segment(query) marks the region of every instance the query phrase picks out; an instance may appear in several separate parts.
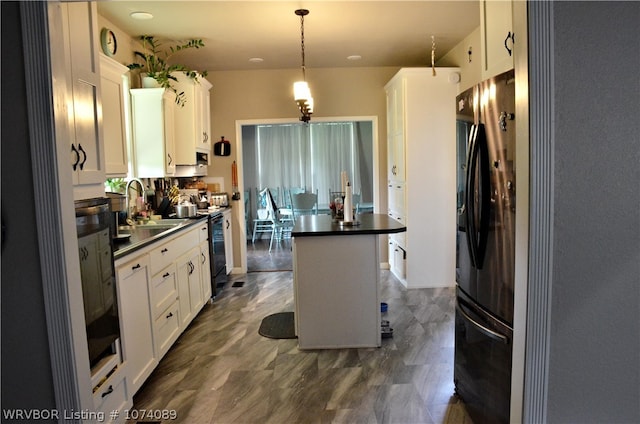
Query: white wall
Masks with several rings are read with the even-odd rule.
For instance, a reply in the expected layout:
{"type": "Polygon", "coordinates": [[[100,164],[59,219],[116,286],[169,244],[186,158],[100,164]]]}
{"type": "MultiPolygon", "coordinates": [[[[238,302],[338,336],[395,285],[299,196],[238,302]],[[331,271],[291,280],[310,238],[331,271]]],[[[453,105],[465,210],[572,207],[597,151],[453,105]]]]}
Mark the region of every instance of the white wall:
{"type": "MultiPolygon", "coordinates": [[[[234,160],[239,161],[236,135],[236,121],[253,121],[281,119],[298,120],[298,110],[293,100],[292,87],[294,82],[300,78],[302,72],[298,69],[284,69],[280,70],[238,71],[210,72],[207,78],[213,85],[211,92],[212,136],[215,141],[223,136],[232,142],[231,156],[225,157],[212,157],[212,164],[209,168],[209,176],[224,176],[225,186],[229,192],[231,184],[231,165],[234,160]]],[[[312,120],[331,117],[358,116],[378,116],[378,173],[379,181],[386,181],[386,98],[384,86],[399,68],[382,67],[380,68],[339,68],[307,69],[306,77],[314,97],[315,108],[312,120]]],[[[245,220],[237,207],[234,211],[234,251],[235,268],[240,266],[236,259],[240,257],[241,244],[237,237],[241,231],[240,222],[245,220]]],[[[382,210],[387,210],[386,190],[380,190],[378,194],[382,210]]]]}
{"type": "Polygon", "coordinates": [[[437,62],[437,66],[446,67],[460,67],[461,79],[459,85],[459,92],[463,92],[477,83],[481,82],[481,44],[480,27],[478,27],[463,40],[441,58],[437,62]]]}

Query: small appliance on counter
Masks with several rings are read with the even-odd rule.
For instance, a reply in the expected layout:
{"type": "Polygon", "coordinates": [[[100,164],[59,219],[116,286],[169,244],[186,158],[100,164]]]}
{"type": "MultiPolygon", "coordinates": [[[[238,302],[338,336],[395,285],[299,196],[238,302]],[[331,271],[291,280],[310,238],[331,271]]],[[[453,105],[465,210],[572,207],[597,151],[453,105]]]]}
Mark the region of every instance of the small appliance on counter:
{"type": "Polygon", "coordinates": [[[211,193],[209,201],[210,206],[224,207],[228,207],[229,205],[229,198],[227,193],[211,193]]]}

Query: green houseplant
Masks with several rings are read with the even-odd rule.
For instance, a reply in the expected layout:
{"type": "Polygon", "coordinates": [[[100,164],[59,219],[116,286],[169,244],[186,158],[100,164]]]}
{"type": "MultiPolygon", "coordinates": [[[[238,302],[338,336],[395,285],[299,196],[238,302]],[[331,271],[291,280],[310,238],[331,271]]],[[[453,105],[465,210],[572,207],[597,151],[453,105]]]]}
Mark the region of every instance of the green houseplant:
{"type": "Polygon", "coordinates": [[[175,72],[182,72],[188,77],[198,82],[198,76],[206,77],[207,71],[197,71],[180,64],[169,64],[168,61],[170,57],[179,52],[188,49],[198,49],[205,46],[201,39],[190,39],[183,43],[165,48],[162,43],[154,38],[154,36],[142,35],[139,38],[142,44],[142,51],[135,51],[134,55],[140,61],[127,65],[130,70],[139,70],[155,80],[159,87],[168,89],[174,92],[176,96],[176,103],[183,107],[186,101],[185,92],[178,92],[171,82],[177,81],[176,77],[171,74],[175,72]]]}

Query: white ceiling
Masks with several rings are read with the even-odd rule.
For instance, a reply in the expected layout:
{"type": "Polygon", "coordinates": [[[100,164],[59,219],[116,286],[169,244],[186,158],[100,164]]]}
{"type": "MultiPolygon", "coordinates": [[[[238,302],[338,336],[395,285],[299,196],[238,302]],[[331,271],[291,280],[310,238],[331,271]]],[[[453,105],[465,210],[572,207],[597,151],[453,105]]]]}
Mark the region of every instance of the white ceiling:
{"type": "Polygon", "coordinates": [[[203,49],[182,52],[173,59],[196,69],[212,71],[254,69],[279,69],[301,67],[300,38],[300,18],[294,14],[295,9],[306,8],[311,12],[304,20],[306,68],[335,67],[390,66],[404,67],[431,66],[431,35],[435,36],[436,60],[447,52],[480,25],[478,0],[470,1],[341,1],[319,0],[289,1],[237,1],[102,1],[97,4],[99,13],[119,28],[133,36],[144,34],[153,35],[158,39],[181,40],[200,37],[206,45],[203,49]],[[135,11],[151,12],[155,17],[151,20],[134,20],[128,15],[135,11]],[[360,55],[363,59],[356,61],[346,60],[349,55],[360,55]],[[251,63],[248,58],[263,57],[262,63],[251,63]]]}

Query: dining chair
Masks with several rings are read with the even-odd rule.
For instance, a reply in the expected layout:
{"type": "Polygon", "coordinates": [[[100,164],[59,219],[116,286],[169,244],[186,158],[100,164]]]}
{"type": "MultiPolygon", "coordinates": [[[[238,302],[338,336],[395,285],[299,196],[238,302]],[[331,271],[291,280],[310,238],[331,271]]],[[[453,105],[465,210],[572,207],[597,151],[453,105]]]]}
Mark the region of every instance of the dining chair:
{"type": "Polygon", "coordinates": [[[293,221],[283,220],[282,221],[279,213],[279,209],[275,200],[271,194],[270,189],[264,189],[264,193],[267,200],[266,204],[271,224],[271,238],[269,248],[269,253],[271,253],[274,240],[282,241],[284,231],[291,231],[293,225],[293,221]]]}
{"type": "Polygon", "coordinates": [[[291,199],[294,222],[297,216],[307,214],[311,214],[318,215],[318,197],[317,193],[297,193],[291,195],[291,199]]]}
{"type": "Polygon", "coordinates": [[[255,243],[256,236],[261,233],[272,232],[271,218],[269,216],[269,211],[266,204],[268,204],[265,189],[260,190],[256,186],[255,190],[256,194],[255,198],[256,202],[255,209],[256,213],[253,222],[252,243],[255,243]]]}
{"type": "Polygon", "coordinates": [[[293,187],[289,188],[283,187],[282,192],[283,195],[281,205],[279,211],[282,221],[294,221],[293,212],[291,201],[291,195],[298,193],[305,193],[305,187],[293,187]]]}

